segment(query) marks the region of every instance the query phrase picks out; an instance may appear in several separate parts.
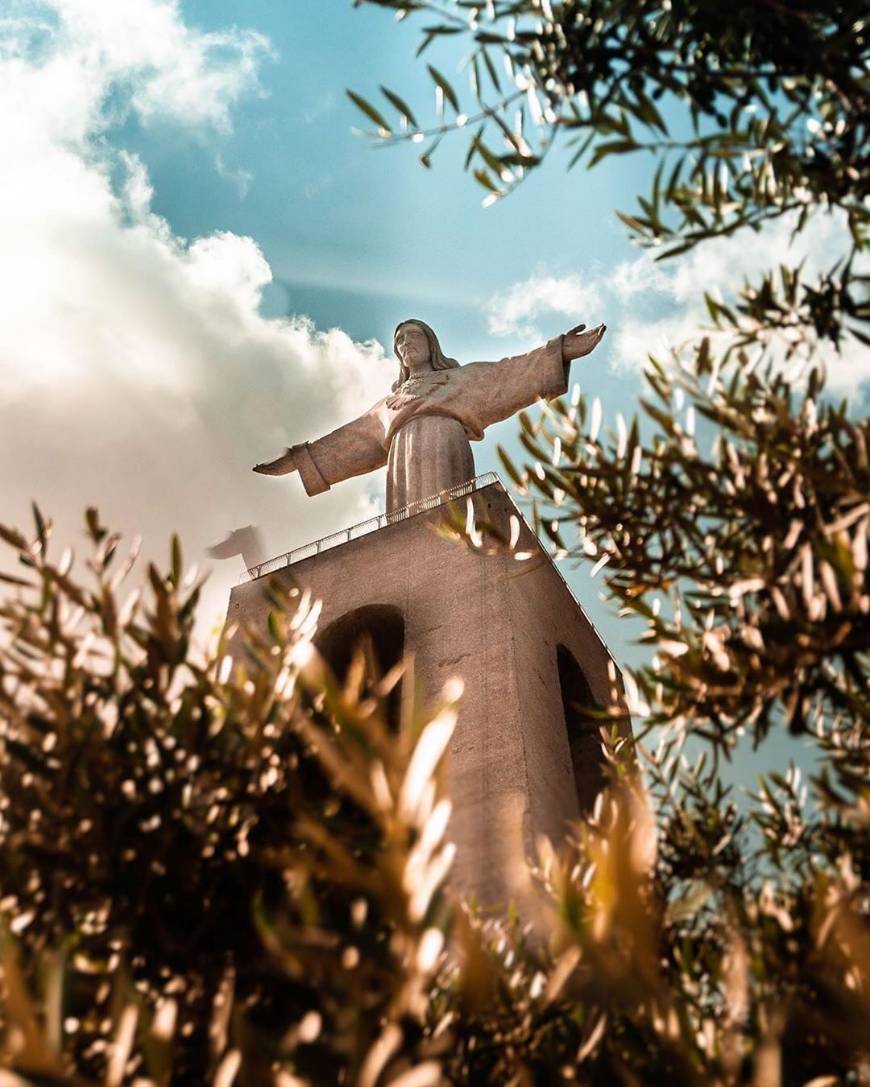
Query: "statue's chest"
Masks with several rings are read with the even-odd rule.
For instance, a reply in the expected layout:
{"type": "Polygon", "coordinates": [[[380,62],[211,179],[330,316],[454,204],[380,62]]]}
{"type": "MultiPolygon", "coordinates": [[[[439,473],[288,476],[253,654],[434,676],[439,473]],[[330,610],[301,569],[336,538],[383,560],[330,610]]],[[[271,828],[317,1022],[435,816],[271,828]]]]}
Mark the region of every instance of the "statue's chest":
{"type": "Polygon", "coordinates": [[[426,401],[436,401],[443,398],[447,394],[450,378],[446,372],[437,372],[417,378],[409,378],[393,393],[386,398],[386,405],[389,410],[395,412],[418,402],[422,408],[426,401]]]}

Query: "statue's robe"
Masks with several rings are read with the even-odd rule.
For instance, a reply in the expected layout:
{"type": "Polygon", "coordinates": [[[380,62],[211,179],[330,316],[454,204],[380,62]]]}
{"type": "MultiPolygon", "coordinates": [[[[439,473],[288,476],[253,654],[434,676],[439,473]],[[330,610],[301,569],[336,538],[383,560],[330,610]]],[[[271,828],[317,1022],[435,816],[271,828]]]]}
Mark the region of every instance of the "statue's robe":
{"type": "Polygon", "coordinates": [[[566,392],[569,365],[563,361],[561,336],[530,352],[493,362],[481,361],[445,370],[429,371],[408,381],[361,416],[317,440],[293,447],[294,461],[308,495],[320,494],[337,482],[387,465],[387,511],[393,511],[472,479],[476,471],[469,442],[482,439],[485,428],[512,415],[540,399],[549,400],[566,392]]]}

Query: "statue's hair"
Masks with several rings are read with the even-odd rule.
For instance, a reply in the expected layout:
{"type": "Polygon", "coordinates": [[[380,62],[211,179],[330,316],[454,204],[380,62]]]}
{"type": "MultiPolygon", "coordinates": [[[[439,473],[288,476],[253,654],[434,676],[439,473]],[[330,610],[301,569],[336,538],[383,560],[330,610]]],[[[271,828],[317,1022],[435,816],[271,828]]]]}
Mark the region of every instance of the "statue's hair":
{"type": "Polygon", "coordinates": [[[459,364],[456,359],[445,356],[442,349],[437,336],[431,327],[420,319],[412,318],[400,322],[394,331],[393,344],[394,351],[399,359],[400,366],[398,380],[392,385],[392,391],[396,392],[409,376],[409,371],[401,361],[396,346],[396,338],[399,332],[405,325],[414,324],[422,329],[427,339],[430,350],[430,365],[433,370],[442,370],[456,368],[459,364]]]}

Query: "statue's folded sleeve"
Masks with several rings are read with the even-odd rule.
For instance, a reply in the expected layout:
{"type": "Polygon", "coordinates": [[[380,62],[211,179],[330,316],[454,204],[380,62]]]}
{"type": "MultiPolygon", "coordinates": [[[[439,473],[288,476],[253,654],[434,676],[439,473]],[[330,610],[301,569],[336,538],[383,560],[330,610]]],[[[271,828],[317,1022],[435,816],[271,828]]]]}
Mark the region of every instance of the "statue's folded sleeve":
{"type": "Polygon", "coordinates": [[[541,399],[549,400],[564,394],[567,389],[568,368],[563,359],[562,337],[558,336],[544,345],[524,354],[508,357],[495,362],[476,362],[460,369],[463,374],[463,411],[467,429],[472,432],[482,432],[487,427],[511,416],[541,399]]]}
{"type": "Polygon", "coordinates": [[[319,439],[293,447],[295,464],[307,493],[313,496],[327,491],[333,484],[357,475],[364,474],[383,466],[387,460],[384,425],[379,412],[382,407],[381,402],[364,415],[340,427],[319,439]]]}

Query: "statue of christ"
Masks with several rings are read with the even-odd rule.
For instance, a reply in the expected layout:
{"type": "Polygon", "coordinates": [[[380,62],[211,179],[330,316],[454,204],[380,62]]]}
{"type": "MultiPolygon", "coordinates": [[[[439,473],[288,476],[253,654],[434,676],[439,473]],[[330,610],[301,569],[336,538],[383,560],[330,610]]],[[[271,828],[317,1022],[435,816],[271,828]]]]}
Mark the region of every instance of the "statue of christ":
{"type": "Polygon", "coordinates": [[[581,324],[532,351],[492,362],[480,361],[463,365],[444,355],[435,332],[421,320],[413,319],[399,323],[394,335],[394,349],[399,360],[399,376],[390,393],[362,415],[319,439],[287,448],[276,460],[256,465],[253,471],[274,476],[297,471],[309,496],[321,493],[340,481],[387,465],[387,513],[472,479],[476,475],[470,441],[480,440],[486,427],[505,419],[540,399],[550,400],[566,392],[571,361],[591,353],[606,332],[603,324],[589,330],[581,324]]]}

